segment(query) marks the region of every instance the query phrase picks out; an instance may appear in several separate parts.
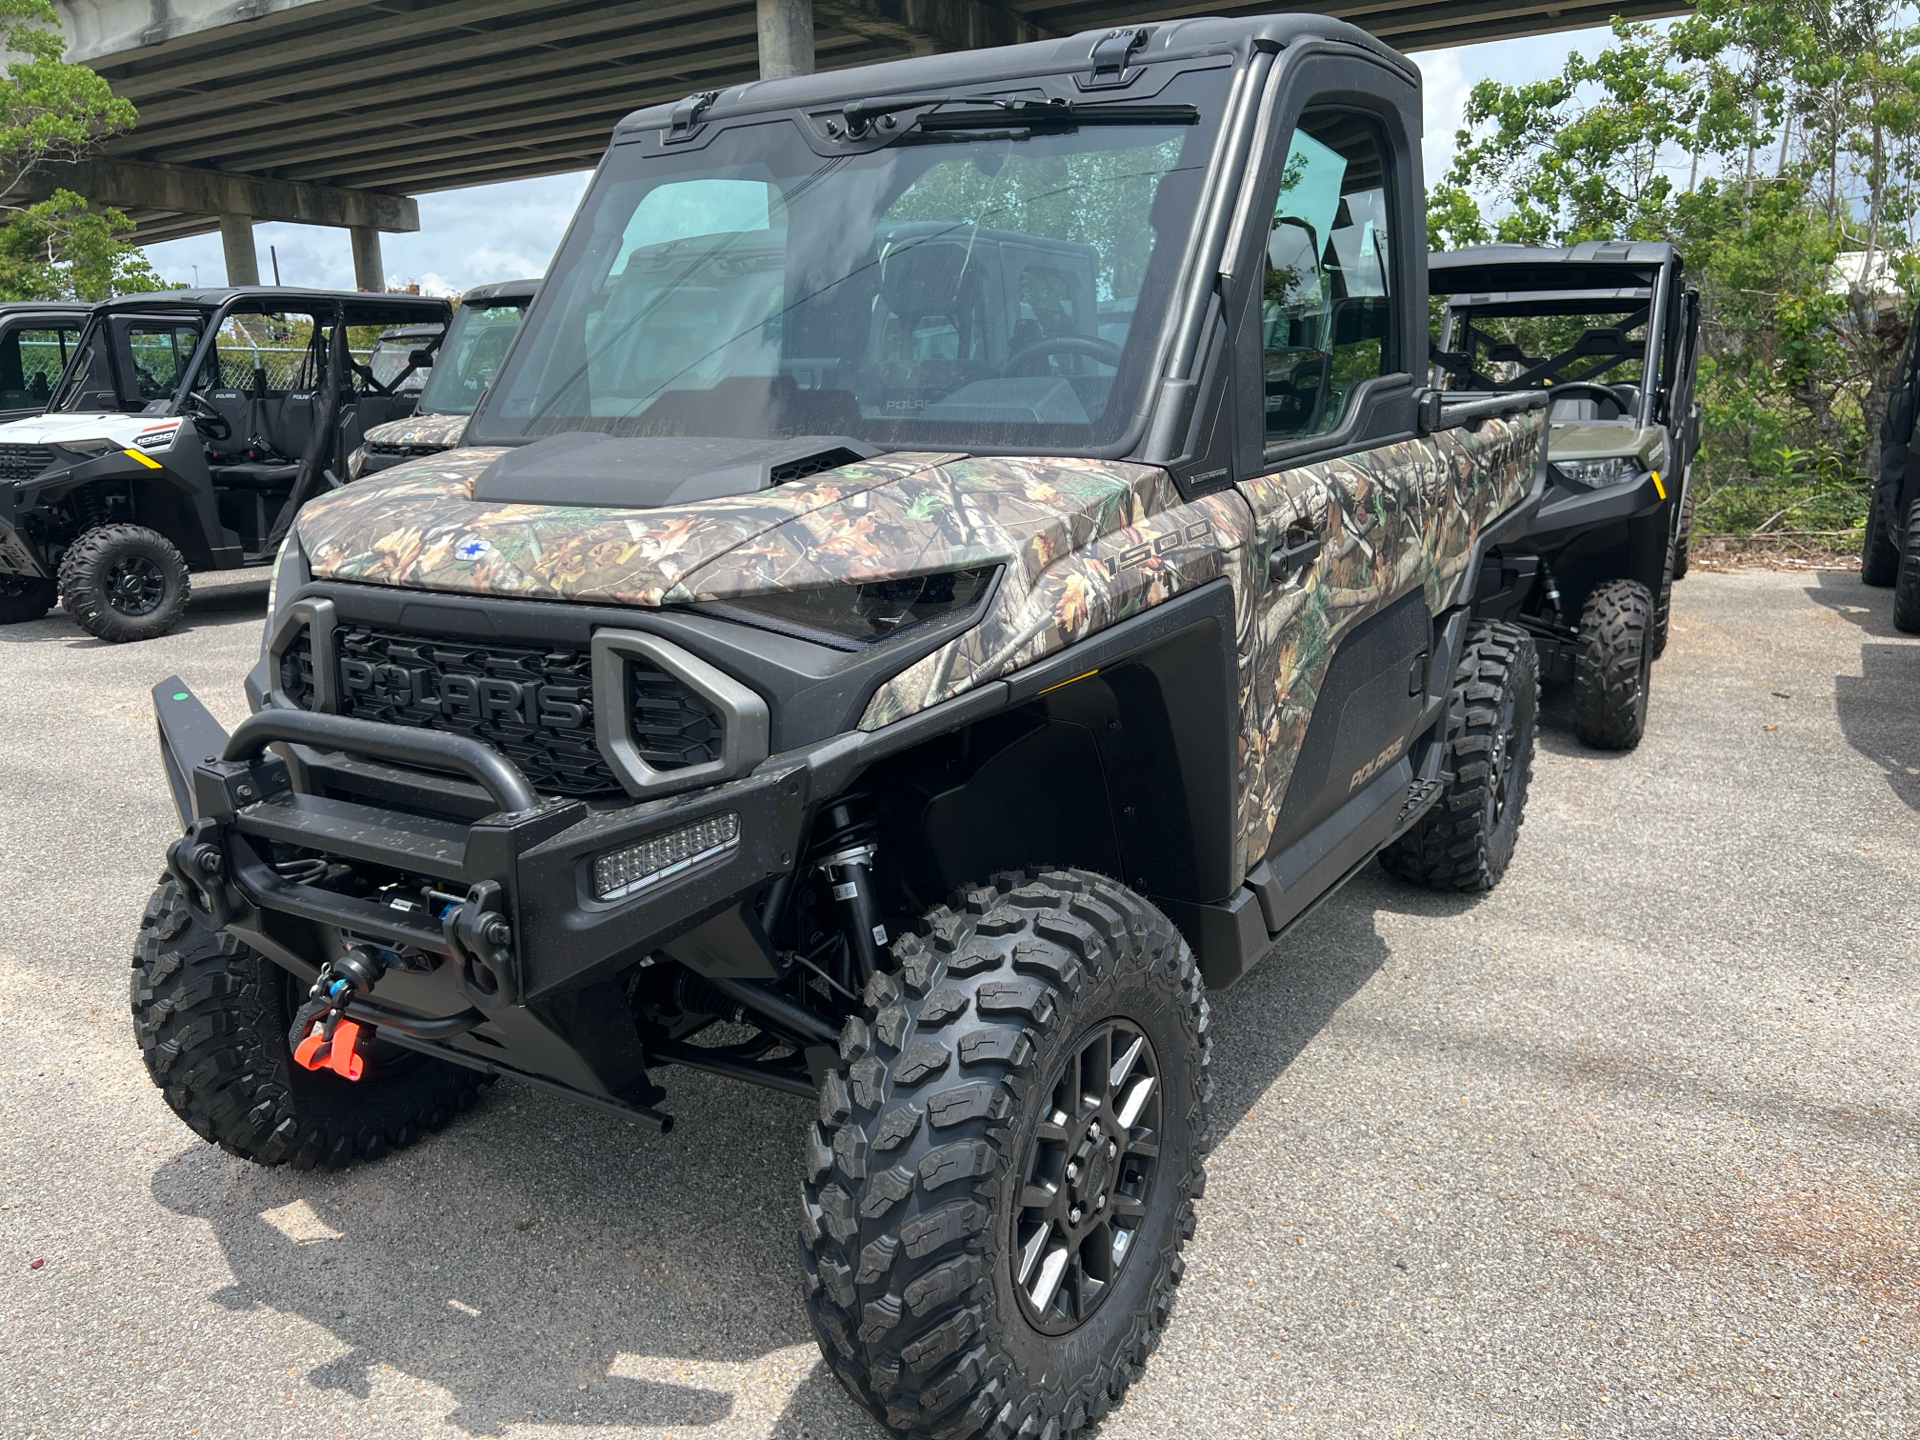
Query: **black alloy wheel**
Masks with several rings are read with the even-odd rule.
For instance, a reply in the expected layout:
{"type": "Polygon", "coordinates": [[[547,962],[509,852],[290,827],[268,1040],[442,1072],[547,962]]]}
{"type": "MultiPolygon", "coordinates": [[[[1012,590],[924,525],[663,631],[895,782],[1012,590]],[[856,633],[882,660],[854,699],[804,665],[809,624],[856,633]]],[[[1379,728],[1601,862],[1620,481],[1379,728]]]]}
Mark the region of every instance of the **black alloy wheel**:
{"type": "Polygon", "coordinates": [[[165,600],[166,578],[159,564],[150,556],[130,553],[108,569],[104,589],[108,605],[117,613],[130,618],[139,618],[153,613],[165,600]]]}
{"type": "Polygon", "coordinates": [[[1045,1334],[1059,1335],[1078,1328],[1100,1306],[1133,1252],[1136,1233],[1148,1210],[1159,1156],[1159,1072],[1147,1035],[1125,1020],[1113,1018],[1089,1031],[1064,1063],[1051,1088],[1050,1106],[1028,1141],[1017,1169],[1023,1184],[1012,1216],[1008,1252],[1026,1319],[1045,1334]]]}

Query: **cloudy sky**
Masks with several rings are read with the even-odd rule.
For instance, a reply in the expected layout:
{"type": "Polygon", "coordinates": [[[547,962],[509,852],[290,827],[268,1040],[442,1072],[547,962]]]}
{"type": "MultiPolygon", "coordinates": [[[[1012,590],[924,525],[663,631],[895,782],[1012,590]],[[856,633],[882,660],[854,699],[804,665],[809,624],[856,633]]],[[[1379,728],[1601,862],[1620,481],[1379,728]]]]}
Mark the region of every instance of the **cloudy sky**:
{"type": "MultiPolygon", "coordinates": [[[[390,278],[445,294],[486,282],[542,273],[584,188],[589,172],[420,195],[420,232],[383,235],[383,258],[390,278]]],[[[1607,42],[1609,31],[1601,28],[1423,53],[1416,57],[1425,75],[1426,111],[1425,165],[1429,180],[1446,170],[1467,92],[1488,74],[1516,84],[1556,72],[1570,49],[1594,55],[1607,42]]],[[[345,230],[264,223],[255,228],[262,280],[272,280],[269,246],[276,252],[282,283],[327,288],[351,287],[353,276],[345,230]]],[[[180,283],[218,284],[225,275],[217,233],[153,245],[146,251],[163,276],[180,283]]]]}

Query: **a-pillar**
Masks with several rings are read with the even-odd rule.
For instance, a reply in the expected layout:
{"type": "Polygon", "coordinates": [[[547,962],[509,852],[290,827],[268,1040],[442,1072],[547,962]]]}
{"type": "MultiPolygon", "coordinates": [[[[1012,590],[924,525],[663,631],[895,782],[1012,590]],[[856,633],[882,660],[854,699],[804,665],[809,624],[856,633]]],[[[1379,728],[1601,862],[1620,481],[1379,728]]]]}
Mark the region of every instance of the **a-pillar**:
{"type": "Polygon", "coordinates": [[[813,74],[815,66],[812,0],[756,0],[759,65],[760,78],[766,79],[813,74]]]}
{"type": "Polygon", "coordinates": [[[352,253],[356,288],[365,291],[385,291],[386,285],[379,231],[371,226],[351,226],[350,230],[352,253]]]}
{"type": "Polygon", "coordinates": [[[227,282],[228,286],[251,286],[260,284],[252,217],[245,214],[223,213],[220,217],[220,230],[222,239],[227,282]]]}

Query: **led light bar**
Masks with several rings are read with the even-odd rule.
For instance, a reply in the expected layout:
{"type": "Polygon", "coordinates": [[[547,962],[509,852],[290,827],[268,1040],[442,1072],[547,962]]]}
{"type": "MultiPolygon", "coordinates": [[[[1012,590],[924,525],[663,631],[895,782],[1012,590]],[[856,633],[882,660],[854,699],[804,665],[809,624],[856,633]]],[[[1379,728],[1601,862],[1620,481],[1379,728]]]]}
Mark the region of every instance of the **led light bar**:
{"type": "Polygon", "coordinates": [[[739,816],[729,811],[602,856],[593,861],[593,886],[596,897],[602,901],[618,899],[675,876],[738,846],[739,816]]]}

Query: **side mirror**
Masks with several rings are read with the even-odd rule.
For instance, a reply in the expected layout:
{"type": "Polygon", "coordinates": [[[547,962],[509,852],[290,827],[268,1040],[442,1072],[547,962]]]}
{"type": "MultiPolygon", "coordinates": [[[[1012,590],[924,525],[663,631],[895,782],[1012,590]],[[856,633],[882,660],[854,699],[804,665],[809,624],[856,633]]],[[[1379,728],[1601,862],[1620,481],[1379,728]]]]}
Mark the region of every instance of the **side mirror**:
{"type": "Polygon", "coordinates": [[[432,367],[434,363],[434,352],[426,349],[414,349],[409,356],[409,365],[416,369],[427,369],[432,367]]]}

